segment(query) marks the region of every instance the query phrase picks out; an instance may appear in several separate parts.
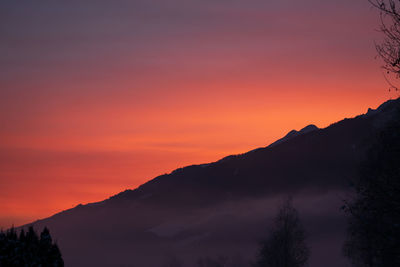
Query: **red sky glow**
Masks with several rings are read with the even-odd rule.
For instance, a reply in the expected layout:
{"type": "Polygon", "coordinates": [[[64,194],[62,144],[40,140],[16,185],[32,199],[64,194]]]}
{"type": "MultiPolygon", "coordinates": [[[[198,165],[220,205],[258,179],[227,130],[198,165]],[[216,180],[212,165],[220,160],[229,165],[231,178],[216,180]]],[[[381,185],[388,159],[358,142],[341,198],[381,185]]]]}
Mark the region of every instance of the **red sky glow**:
{"type": "Polygon", "coordinates": [[[325,2],[313,0],[301,1],[288,0],[271,3],[257,0],[213,1],[154,0],[150,1],[74,1],[64,2],[45,1],[28,3],[9,1],[0,4],[0,109],[0,227],[4,228],[29,222],[84,203],[99,201],[128,188],[134,188],[156,176],[186,165],[212,162],[230,154],[242,153],[271,143],[293,129],[298,130],[311,123],[323,128],[341,119],[363,113],[391,97],[375,56],[374,40],[379,40],[377,13],[371,8],[366,0],[325,2]]]}

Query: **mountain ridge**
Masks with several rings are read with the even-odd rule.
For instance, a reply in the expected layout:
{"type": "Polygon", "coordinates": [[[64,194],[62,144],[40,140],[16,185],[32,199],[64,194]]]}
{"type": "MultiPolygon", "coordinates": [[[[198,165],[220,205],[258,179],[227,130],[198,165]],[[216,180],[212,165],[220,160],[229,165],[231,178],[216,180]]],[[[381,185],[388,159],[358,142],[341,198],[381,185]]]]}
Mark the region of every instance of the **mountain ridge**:
{"type": "MultiPolygon", "coordinates": [[[[260,147],[250,151],[238,154],[230,155],[224,157],[214,162],[202,164],[194,164],[183,167],[178,168],[172,171],[171,173],[167,174],[160,175],[139,186],[138,188],[125,190],[126,191],[132,191],[138,189],[142,186],[150,182],[155,179],[178,172],[182,171],[184,169],[193,167],[204,166],[208,167],[208,166],[230,160],[251,153],[271,148],[279,144],[281,144],[293,138],[316,131],[321,130],[326,130],[336,125],[341,123],[345,123],[347,120],[364,118],[377,115],[380,112],[384,112],[389,107],[390,109],[390,104],[396,103],[400,103],[400,97],[399,99],[386,101],[377,107],[379,108],[373,109],[369,108],[367,113],[361,114],[356,116],[352,118],[346,118],[337,122],[333,123],[325,128],[319,128],[313,124],[310,124],[304,127],[299,131],[293,130],[283,137],[268,145],[264,147],[260,147]],[[297,133],[294,135],[290,133],[297,133]]],[[[120,194],[120,193],[110,197],[112,198],[120,194]]],[[[389,118],[385,119],[388,120],[389,118]]]]}
{"type": "Polygon", "coordinates": [[[91,259],[96,258],[96,266],[115,266],[113,260],[118,259],[121,265],[158,266],[166,254],[182,255],[186,263],[194,262],[196,258],[203,256],[212,256],[216,253],[229,256],[237,250],[249,261],[254,254],[259,236],[268,221],[266,217],[273,213],[278,199],[289,194],[296,197],[297,205],[310,232],[311,243],[317,251],[309,266],[334,266],[343,265],[345,261],[341,255],[341,243],[343,239],[345,227],[343,215],[340,211],[341,201],[340,195],[347,193],[349,178],[357,176],[358,164],[365,158],[366,153],[382,127],[389,120],[400,105],[400,99],[383,103],[373,112],[342,120],[322,129],[311,126],[299,134],[275,145],[263,147],[240,154],[228,156],[211,163],[186,166],[156,177],[136,188],[123,191],[102,201],[77,206],[33,223],[37,227],[47,226],[54,232],[65,255],[66,262],[72,266],[87,266],[92,264],[91,259]],[[151,259],[143,256],[151,252],[155,255],[151,259]],[[335,252],[327,250],[327,247],[335,246],[335,252]],[[126,250],[135,252],[132,259],[126,250]],[[328,255],[334,255],[335,259],[329,259],[328,255]]]}
{"type": "MultiPolygon", "coordinates": [[[[385,112],[392,104],[400,102],[400,98],[394,100],[392,99],[386,101],[377,107],[376,109],[368,108],[367,112],[363,114],[357,115],[351,118],[345,118],[342,120],[335,122],[328,126],[324,128],[319,128],[313,124],[309,124],[298,131],[294,129],[290,131],[283,137],[264,147],[260,147],[243,153],[238,154],[234,154],[226,156],[216,161],[208,163],[198,164],[193,164],[186,166],[180,167],[174,170],[169,173],[162,174],[155,177],[140,185],[136,188],[132,189],[127,189],[100,201],[92,202],[85,204],[81,203],[72,208],[64,210],[53,215],[47,218],[53,217],[58,214],[63,213],[76,208],[81,208],[85,206],[97,206],[102,204],[103,202],[117,198],[126,194],[129,194],[136,190],[140,190],[144,186],[152,181],[169,175],[178,173],[189,168],[195,168],[199,167],[206,168],[210,166],[237,158],[247,154],[256,152],[262,150],[269,149],[288,141],[293,138],[316,131],[321,130],[325,130],[331,127],[344,122],[348,120],[364,118],[377,115],[380,112],[385,112]]],[[[33,222],[34,223],[44,219],[40,219],[33,222]]],[[[25,225],[29,225],[33,223],[29,223],[25,225]]]]}

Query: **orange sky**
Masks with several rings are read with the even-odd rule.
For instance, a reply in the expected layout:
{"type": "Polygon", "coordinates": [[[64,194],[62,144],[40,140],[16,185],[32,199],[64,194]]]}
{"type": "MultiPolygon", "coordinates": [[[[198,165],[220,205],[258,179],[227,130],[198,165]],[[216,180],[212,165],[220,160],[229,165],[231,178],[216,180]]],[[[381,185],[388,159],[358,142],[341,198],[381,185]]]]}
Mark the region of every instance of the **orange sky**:
{"type": "Polygon", "coordinates": [[[58,4],[48,0],[41,4],[2,3],[0,18],[0,33],[4,40],[0,47],[0,84],[0,227],[7,227],[13,223],[17,225],[48,216],[81,203],[99,201],[128,188],[133,188],[158,175],[189,164],[211,162],[229,154],[240,153],[271,143],[293,129],[299,129],[311,123],[323,128],[338,120],[366,112],[368,107],[376,107],[391,96],[379,68],[380,62],[375,59],[374,40],[380,40],[376,31],[377,15],[365,1],[338,1],[333,4],[310,0],[300,4],[293,0],[271,3],[253,0],[238,0],[228,4],[176,0],[166,3],[159,0],[134,2],[120,0],[113,2],[84,0],[58,4]]]}

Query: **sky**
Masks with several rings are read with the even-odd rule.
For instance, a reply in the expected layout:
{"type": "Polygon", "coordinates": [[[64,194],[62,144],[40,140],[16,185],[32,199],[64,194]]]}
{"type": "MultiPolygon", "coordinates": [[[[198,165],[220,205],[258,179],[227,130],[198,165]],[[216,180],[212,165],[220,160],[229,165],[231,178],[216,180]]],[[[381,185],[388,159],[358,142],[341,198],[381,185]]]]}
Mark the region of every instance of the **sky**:
{"type": "Polygon", "coordinates": [[[84,203],[99,201],[128,188],[134,188],[156,176],[186,165],[210,162],[230,154],[240,153],[269,144],[293,129],[298,130],[311,123],[323,128],[343,118],[358,115],[392,97],[380,69],[381,62],[376,57],[374,42],[379,42],[378,15],[366,0],[306,1],[286,0],[279,1],[243,0],[113,0],[84,0],[44,1],[0,1],[0,228],[26,223],[84,203]]]}

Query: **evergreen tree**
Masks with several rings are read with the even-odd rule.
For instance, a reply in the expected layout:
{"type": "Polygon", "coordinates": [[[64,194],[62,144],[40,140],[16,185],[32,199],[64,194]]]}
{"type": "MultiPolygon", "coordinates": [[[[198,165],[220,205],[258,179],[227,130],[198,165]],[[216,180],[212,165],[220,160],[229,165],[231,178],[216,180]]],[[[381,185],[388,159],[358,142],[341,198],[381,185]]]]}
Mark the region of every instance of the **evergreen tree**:
{"type": "Polygon", "coordinates": [[[62,267],[64,264],[60,251],[57,244],[53,243],[49,230],[46,227],[41,234],[40,239],[32,227],[30,226],[26,235],[24,229],[21,230],[18,237],[17,231],[13,227],[5,232],[0,231],[0,267],[27,266],[56,267],[62,267]]]}
{"type": "Polygon", "coordinates": [[[25,230],[23,229],[21,229],[19,239],[21,242],[25,242],[26,240],[25,234],[25,230]]]}
{"type": "Polygon", "coordinates": [[[63,262],[62,256],[57,244],[53,244],[50,250],[50,255],[52,266],[63,267],[64,265],[64,260],[63,262]]]}
{"type": "Polygon", "coordinates": [[[351,261],[353,266],[380,267],[387,267],[400,266],[400,247],[399,243],[400,237],[400,111],[396,112],[393,117],[394,119],[379,136],[375,145],[373,145],[368,158],[362,167],[358,178],[354,183],[355,192],[353,198],[347,201],[344,208],[349,216],[348,233],[347,241],[344,247],[344,253],[351,261]]]}
{"type": "Polygon", "coordinates": [[[280,209],[275,220],[274,225],[270,232],[268,237],[261,245],[257,261],[254,267],[301,267],[306,266],[309,255],[309,249],[305,242],[306,236],[297,211],[292,205],[292,200],[289,198],[280,209]]]}

